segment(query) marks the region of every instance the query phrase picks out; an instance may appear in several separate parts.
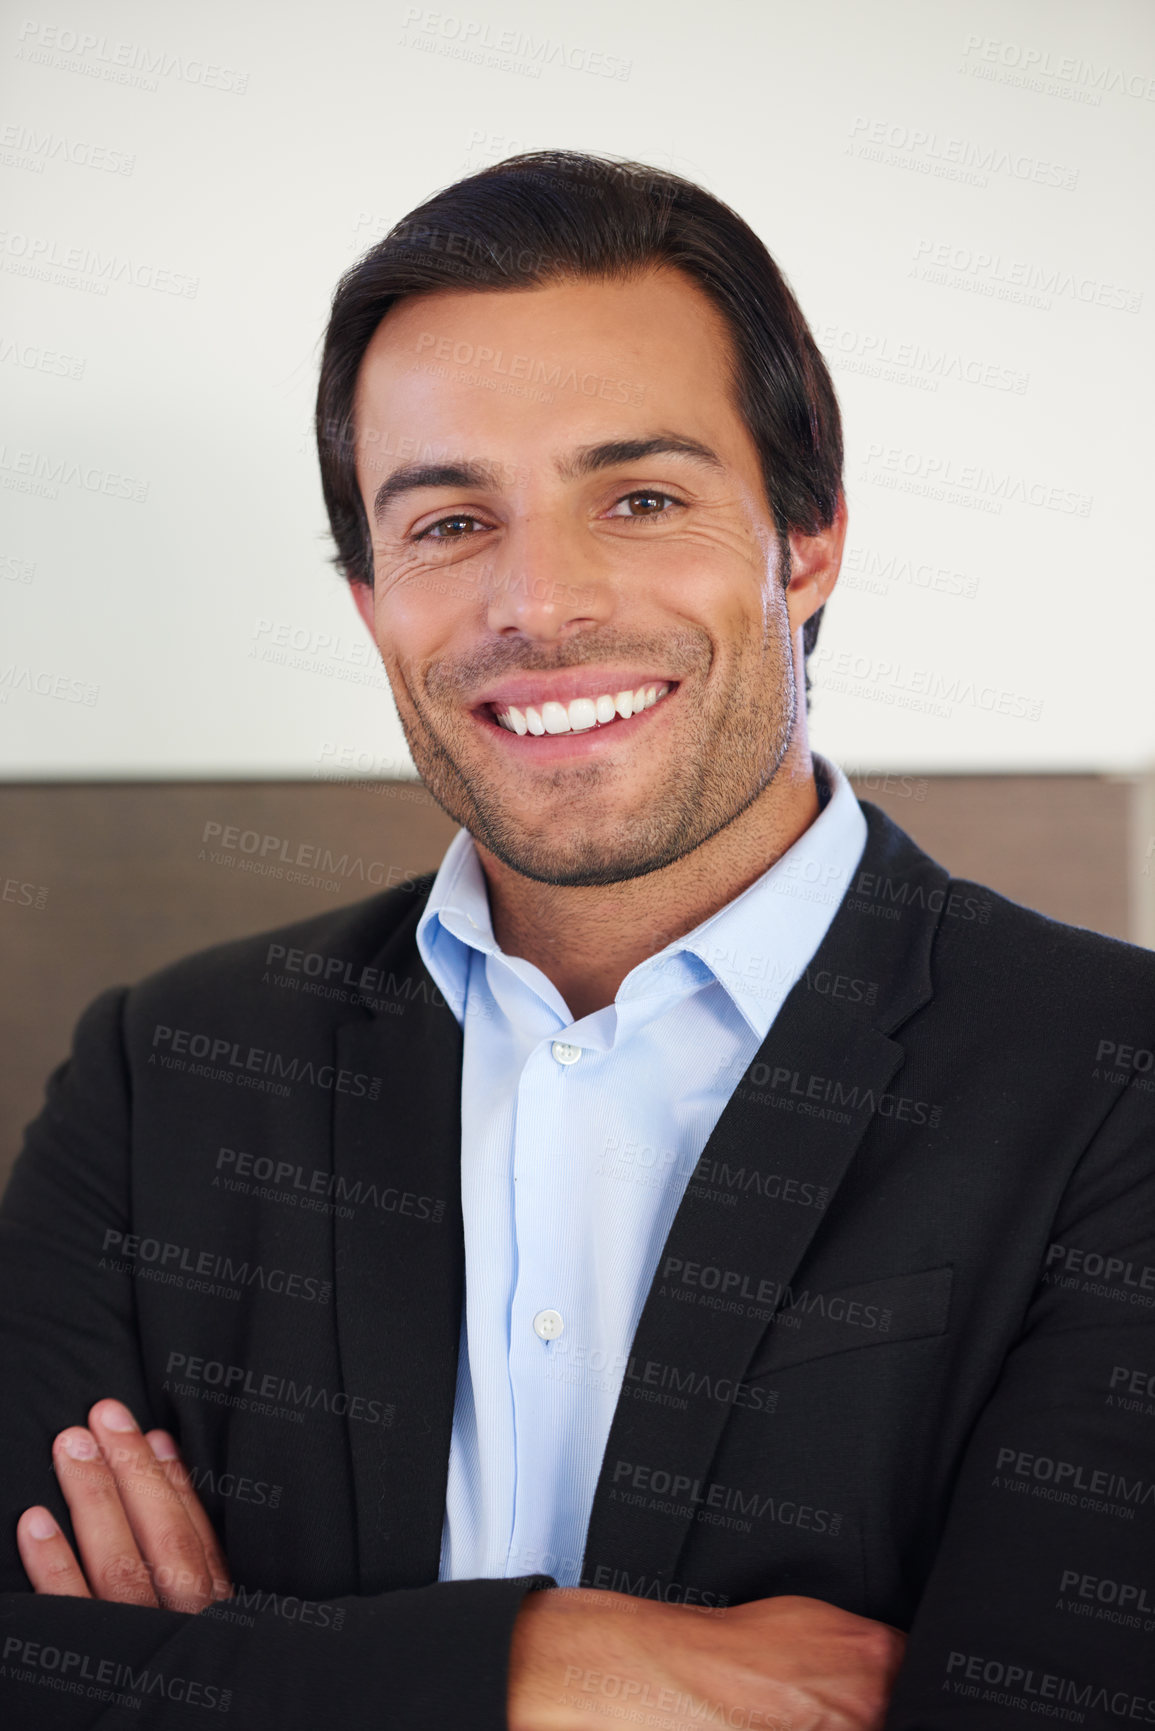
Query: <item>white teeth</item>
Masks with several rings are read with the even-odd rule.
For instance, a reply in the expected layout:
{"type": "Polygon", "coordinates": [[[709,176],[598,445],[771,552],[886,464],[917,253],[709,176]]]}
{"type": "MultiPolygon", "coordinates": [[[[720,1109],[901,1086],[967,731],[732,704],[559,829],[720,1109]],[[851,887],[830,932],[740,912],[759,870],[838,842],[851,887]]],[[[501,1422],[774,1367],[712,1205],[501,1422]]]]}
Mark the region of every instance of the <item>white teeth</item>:
{"type": "Polygon", "coordinates": [[[652,706],[670,691],[671,685],[667,682],[598,696],[573,699],[567,706],[551,699],[536,707],[527,704],[520,708],[511,704],[499,710],[495,706],[494,715],[498,724],[519,736],[527,734],[538,736],[588,731],[597,726],[604,726],[619,718],[628,719],[652,706]]]}

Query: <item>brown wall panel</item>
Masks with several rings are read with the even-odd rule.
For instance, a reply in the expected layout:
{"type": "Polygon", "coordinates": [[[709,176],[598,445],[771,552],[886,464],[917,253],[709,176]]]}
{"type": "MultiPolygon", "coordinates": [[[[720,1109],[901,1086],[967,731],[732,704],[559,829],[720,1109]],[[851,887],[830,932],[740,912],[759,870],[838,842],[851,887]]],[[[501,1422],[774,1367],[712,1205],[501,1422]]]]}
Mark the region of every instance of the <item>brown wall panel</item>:
{"type": "MultiPolygon", "coordinates": [[[[19,1145],[22,1126],[38,1111],[47,1074],[66,1054],[77,1015],[103,987],[132,981],[189,951],[357,900],[407,876],[436,866],[456,827],[415,783],[222,783],[26,785],[0,787],[0,932],[5,990],[0,998],[0,1044],[5,1070],[0,1102],[0,1185],[19,1145]]],[[[946,866],[1056,917],[1126,938],[1130,934],[1126,867],[1129,787],[1094,776],[926,777],[858,776],[855,783],[946,866]]]]}

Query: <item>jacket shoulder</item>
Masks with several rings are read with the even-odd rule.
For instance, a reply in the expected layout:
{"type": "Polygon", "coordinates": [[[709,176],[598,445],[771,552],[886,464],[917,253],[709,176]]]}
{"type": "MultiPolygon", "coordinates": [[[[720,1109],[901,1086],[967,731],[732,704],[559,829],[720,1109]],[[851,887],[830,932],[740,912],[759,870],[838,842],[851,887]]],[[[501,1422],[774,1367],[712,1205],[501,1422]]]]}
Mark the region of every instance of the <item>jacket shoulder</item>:
{"type": "Polygon", "coordinates": [[[1155,951],[1050,917],[966,876],[955,876],[879,808],[866,800],[860,802],[868,823],[868,842],[850,889],[876,913],[891,904],[893,914],[909,911],[930,939],[928,960],[934,995],[942,1002],[950,993],[984,1007],[975,1014],[1006,1015],[1019,1040],[1044,1027],[1095,1028],[1107,1039],[1124,1011],[1128,1024],[1144,1026],[1155,1034],[1155,951]]]}
{"type": "Polygon", "coordinates": [[[1015,901],[976,881],[951,877],[950,890],[958,905],[977,909],[979,918],[968,925],[947,919],[939,922],[935,958],[945,969],[982,973],[999,982],[999,996],[1032,1012],[1106,1029],[1105,1017],[1113,1026],[1120,1012],[1144,1018],[1155,1033],[1155,953],[1139,945],[1056,919],[1015,901]]]}
{"type": "Polygon", "coordinates": [[[236,995],[243,996],[268,966],[285,963],[292,957],[322,957],[325,964],[339,960],[351,967],[363,967],[407,934],[412,938],[435,875],[430,871],[403,885],[337,910],[332,910],[204,948],[156,970],[129,990],[135,1008],[155,1008],[176,1002],[228,1002],[236,995]]]}

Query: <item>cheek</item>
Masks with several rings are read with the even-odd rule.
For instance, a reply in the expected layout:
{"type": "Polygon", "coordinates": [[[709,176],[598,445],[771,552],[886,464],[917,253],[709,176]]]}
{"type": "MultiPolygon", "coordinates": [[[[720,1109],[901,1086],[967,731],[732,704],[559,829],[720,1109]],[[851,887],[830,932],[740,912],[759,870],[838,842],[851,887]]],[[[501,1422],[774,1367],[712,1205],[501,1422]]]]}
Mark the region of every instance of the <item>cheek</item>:
{"type": "Polygon", "coordinates": [[[446,640],[469,607],[469,586],[451,572],[411,569],[387,574],[378,585],[375,608],[374,633],[380,645],[392,643],[405,659],[431,652],[426,645],[436,646],[446,640]]]}
{"type": "Polygon", "coordinates": [[[382,591],[377,600],[373,634],[392,684],[416,695],[419,701],[425,693],[424,673],[436,665],[453,663],[467,653],[475,633],[471,627],[474,614],[469,599],[454,592],[467,587],[449,573],[427,575],[420,581],[410,580],[382,591]]]}
{"type": "Polygon", "coordinates": [[[724,635],[761,618],[763,610],[763,590],[773,582],[761,562],[750,558],[744,548],[729,545],[710,535],[687,537],[675,547],[663,548],[664,556],[656,565],[646,589],[647,596],[659,607],[694,618],[709,629],[724,635]]]}

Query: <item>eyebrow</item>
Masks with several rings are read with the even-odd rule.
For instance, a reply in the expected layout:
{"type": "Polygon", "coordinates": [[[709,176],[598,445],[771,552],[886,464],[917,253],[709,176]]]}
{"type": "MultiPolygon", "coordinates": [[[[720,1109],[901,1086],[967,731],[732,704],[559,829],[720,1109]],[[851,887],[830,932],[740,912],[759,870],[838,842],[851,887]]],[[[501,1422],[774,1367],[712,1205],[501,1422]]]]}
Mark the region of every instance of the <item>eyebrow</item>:
{"type": "MultiPolygon", "coordinates": [[[[604,470],[658,455],[676,455],[685,457],[718,471],[725,471],[725,464],[712,449],[699,441],[678,435],[660,434],[645,438],[608,441],[582,448],[557,465],[559,475],[566,480],[578,479],[604,470]]],[[[392,500],[415,490],[447,487],[498,491],[501,485],[498,467],[483,461],[454,460],[441,464],[415,463],[399,467],[379,487],[374,497],[373,516],[378,524],[392,500]]]]}

